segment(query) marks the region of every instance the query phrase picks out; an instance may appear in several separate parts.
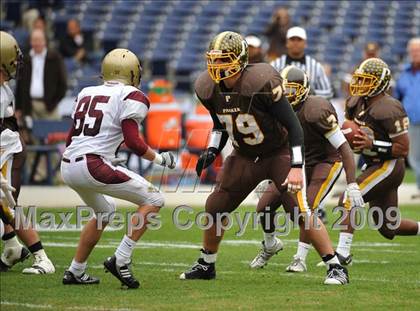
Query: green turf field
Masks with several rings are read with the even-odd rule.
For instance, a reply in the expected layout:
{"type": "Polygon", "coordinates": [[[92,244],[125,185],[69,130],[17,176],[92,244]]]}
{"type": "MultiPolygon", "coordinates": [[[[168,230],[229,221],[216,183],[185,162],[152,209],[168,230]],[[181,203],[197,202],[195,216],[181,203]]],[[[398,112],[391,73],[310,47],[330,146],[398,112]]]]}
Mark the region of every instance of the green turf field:
{"type": "MultiPolygon", "coordinates": [[[[284,271],[296,249],[297,230],[283,238],[286,248],[271,260],[268,266],[258,271],[251,271],[247,264],[258,252],[261,232],[249,228],[243,236],[235,238],[234,229],[227,232],[218,257],[216,281],[180,281],[177,276],[190,266],[198,257],[202,233],[198,229],[186,231],[176,230],[171,221],[171,208],[162,210],[162,229],[147,233],[134,254],[134,272],[141,282],[141,288],[137,290],[122,290],[118,281],[102,270],[102,262],[107,256],[112,255],[124,231],[106,232],[98,246],[92,254],[89,263],[89,273],[101,278],[101,284],[90,286],[65,286],[61,284],[63,272],[72,259],[79,232],[42,232],[41,236],[47,252],[56,265],[57,271],[55,275],[25,276],[20,273],[23,268],[30,265],[30,260],[14,267],[12,271],[1,274],[1,310],[176,310],[312,310],[316,308],[324,310],[420,310],[420,237],[398,237],[392,242],[384,239],[376,232],[366,229],[359,231],[355,237],[353,251],[355,264],[350,268],[350,284],[342,287],[330,287],[322,285],[326,269],[315,266],[319,259],[314,250],[309,254],[308,261],[309,272],[302,274],[291,274],[284,271]]],[[[420,220],[420,208],[413,206],[404,206],[401,211],[403,216],[420,220]]],[[[337,242],[338,232],[332,232],[333,242],[337,242]]],[[[187,219],[194,219],[192,214],[187,219]]]]}

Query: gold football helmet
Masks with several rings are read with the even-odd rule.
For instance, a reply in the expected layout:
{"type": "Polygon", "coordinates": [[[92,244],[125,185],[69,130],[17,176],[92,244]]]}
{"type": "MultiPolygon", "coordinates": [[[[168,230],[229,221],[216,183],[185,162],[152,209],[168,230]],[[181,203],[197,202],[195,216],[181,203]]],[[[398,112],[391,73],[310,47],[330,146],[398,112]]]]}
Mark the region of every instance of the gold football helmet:
{"type": "Polygon", "coordinates": [[[290,104],[293,106],[297,105],[305,101],[309,94],[310,90],[310,86],[309,82],[308,77],[304,71],[295,66],[289,65],[280,72],[282,80],[283,91],[290,104]]]}
{"type": "Polygon", "coordinates": [[[355,96],[372,97],[377,95],[387,90],[389,86],[391,79],[391,72],[387,64],[382,60],[378,58],[369,58],[362,62],[352,75],[352,80],[350,84],[350,95],[355,96]]]}
{"type": "Polygon", "coordinates": [[[215,36],[211,42],[208,50],[206,54],[207,62],[207,67],[210,77],[217,83],[225,79],[233,76],[242,71],[248,63],[248,46],[246,41],[240,34],[229,31],[225,31],[215,36]]]}
{"type": "Polygon", "coordinates": [[[1,69],[7,77],[6,78],[7,80],[16,78],[17,71],[23,60],[22,54],[17,42],[13,36],[3,31],[0,31],[0,42],[1,50],[0,54],[1,64],[1,69]]]}
{"type": "Polygon", "coordinates": [[[104,81],[109,81],[111,80],[118,81],[127,85],[137,86],[140,84],[142,67],[141,69],[139,60],[136,55],[127,49],[114,49],[107,54],[104,58],[102,62],[101,74],[104,81]]]}

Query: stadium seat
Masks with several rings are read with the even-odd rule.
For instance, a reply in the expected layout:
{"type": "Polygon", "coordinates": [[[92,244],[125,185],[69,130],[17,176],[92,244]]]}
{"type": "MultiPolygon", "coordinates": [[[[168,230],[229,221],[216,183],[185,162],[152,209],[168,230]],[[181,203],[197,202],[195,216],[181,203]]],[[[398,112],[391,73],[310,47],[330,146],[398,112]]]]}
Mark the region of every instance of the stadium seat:
{"type": "Polygon", "coordinates": [[[65,137],[62,133],[67,133],[71,126],[72,120],[70,119],[60,121],[40,120],[34,120],[32,135],[40,143],[36,145],[27,145],[27,153],[34,153],[35,157],[30,169],[28,178],[25,183],[35,184],[35,176],[42,157],[45,157],[47,175],[45,180],[40,182],[43,184],[52,185],[53,183],[53,178],[58,170],[60,161],[54,165],[53,162],[61,157],[59,145],[56,140],[51,140],[55,132],[56,138],[59,134],[65,137]]]}

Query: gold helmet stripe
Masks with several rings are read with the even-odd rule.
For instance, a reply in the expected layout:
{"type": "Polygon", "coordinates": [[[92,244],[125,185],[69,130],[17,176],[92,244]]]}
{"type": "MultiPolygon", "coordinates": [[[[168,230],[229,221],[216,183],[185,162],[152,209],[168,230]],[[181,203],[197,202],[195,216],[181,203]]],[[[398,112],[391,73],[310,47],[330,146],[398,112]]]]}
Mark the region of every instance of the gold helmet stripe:
{"type": "Polygon", "coordinates": [[[225,37],[229,32],[230,31],[225,31],[218,35],[218,39],[217,37],[214,47],[214,50],[220,50],[220,46],[222,42],[225,37]]]}

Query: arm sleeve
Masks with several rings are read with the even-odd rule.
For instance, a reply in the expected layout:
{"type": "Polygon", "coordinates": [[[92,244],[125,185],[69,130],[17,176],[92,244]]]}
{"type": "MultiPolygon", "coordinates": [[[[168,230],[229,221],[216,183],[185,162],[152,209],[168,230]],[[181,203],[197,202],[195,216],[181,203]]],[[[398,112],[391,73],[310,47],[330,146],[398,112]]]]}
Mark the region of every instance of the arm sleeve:
{"type": "Polygon", "coordinates": [[[148,147],[148,146],[140,137],[138,133],[138,125],[136,121],[132,119],[126,119],[124,120],[123,120],[121,125],[124,138],[124,141],[128,148],[133,151],[136,155],[141,156],[147,151],[148,147]]]}
{"type": "Polygon", "coordinates": [[[289,145],[291,149],[292,165],[296,167],[302,166],[303,162],[304,137],[303,130],[299,121],[295,113],[285,97],[283,95],[278,101],[273,104],[270,111],[273,115],[281,124],[285,126],[288,132],[289,145]]]}

